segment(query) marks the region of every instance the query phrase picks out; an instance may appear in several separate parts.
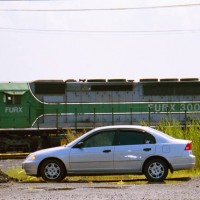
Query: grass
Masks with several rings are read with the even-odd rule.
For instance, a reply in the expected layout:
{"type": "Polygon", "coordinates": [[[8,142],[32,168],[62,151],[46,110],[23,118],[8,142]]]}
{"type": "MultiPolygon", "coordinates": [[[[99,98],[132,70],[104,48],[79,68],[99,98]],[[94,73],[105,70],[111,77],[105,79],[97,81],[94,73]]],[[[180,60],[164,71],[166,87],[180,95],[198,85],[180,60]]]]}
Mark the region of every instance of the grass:
{"type": "Polygon", "coordinates": [[[200,169],[200,121],[193,121],[183,129],[179,122],[174,120],[170,121],[171,120],[166,120],[161,122],[160,122],[156,128],[157,129],[162,131],[176,138],[190,140],[192,141],[192,149],[193,153],[196,157],[196,164],[195,169],[200,169]]]}
{"type": "MultiPolygon", "coordinates": [[[[176,138],[180,138],[185,139],[192,140],[193,148],[192,146],[193,153],[196,157],[196,165],[194,169],[192,170],[177,171],[172,174],[169,173],[168,178],[174,178],[187,177],[200,176],[200,121],[193,121],[189,123],[191,124],[186,125],[186,127],[184,130],[178,121],[170,120],[162,120],[156,127],[156,129],[160,130],[176,138]]],[[[109,182],[113,181],[134,180],[141,180],[145,179],[144,176],[130,175],[129,176],[125,175],[123,176],[96,176],[72,177],[68,177],[67,176],[66,181],[85,182],[90,182],[105,181],[109,182]]],[[[6,174],[20,181],[21,182],[41,182],[41,179],[25,175],[24,170],[16,168],[12,168],[11,170],[6,171],[6,174]]],[[[66,141],[64,141],[68,143],[70,142],[79,136],[83,134],[84,133],[79,133],[77,134],[70,130],[68,130],[66,134],[66,141]]]]}
{"type": "MultiPolygon", "coordinates": [[[[112,176],[80,176],[66,177],[64,181],[65,182],[74,182],[81,183],[86,182],[84,183],[104,182],[108,182],[120,184],[124,184],[126,182],[137,184],[144,183],[148,182],[144,175],[116,175],[112,176]]],[[[40,178],[29,176],[25,174],[24,170],[23,170],[19,168],[13,168],[5,172],[8,176],[18,180],[18,182],[29,183],[33,183],[42,182],[44,181],[40,178]]],[[[200,170],[194,169],[192,170],[187,170],[175,171],[173,174],[169,173],[166,181],[175,180],[177,179],[177,181],[182,179],[183,178],[196,177],[200,176],[200,170]]]]}
{"type": "Polygon", "coordinates": [[[26,175],[24,170],[20,168],[13,167],[13,168],[6,171],[5,172],[8,176],[13,178],[19,181],[20,182],[38,182],[42,180],[39,178],[26,175]]]}

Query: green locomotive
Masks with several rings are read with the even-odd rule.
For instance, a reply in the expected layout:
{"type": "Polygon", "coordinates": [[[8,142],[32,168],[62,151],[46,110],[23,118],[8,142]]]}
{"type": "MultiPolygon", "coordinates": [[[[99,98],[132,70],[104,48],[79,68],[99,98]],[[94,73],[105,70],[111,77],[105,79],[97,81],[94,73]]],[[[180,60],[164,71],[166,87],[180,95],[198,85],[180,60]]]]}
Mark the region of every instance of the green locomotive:
{"type": "Polygon", "coordinates": [[[4,152],[14,150],[32,151],[38,148],[43,148],[58,145],[63,133],[68,129],[91,129],[99,126],[123,124],[138,124],[143,121],[153,126],[163,119],[170,118],[180,121],[183,125],[187,123],[191,120],[198,120],[200,113],[200,83],[198,79],[189,79],[141,79],[138,83],[132,80],[120,79],[106,79],[71,80],[64,81],[60,80],[44,80],[27,83],[0,83],[0,151],[4,152]]]}

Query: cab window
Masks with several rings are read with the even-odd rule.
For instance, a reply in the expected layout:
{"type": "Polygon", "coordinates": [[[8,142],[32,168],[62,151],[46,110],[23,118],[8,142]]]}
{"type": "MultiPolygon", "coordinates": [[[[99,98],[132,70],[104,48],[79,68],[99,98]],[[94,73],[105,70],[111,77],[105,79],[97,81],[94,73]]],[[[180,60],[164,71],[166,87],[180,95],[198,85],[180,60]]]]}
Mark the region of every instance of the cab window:
{"type": "Polygon", "coordinates": [[[7,94],[5,95],[4,96],[4,103],[8,105],[22,104],[21,103],[21,96],[19,95],[11,95],[7,94]]]}

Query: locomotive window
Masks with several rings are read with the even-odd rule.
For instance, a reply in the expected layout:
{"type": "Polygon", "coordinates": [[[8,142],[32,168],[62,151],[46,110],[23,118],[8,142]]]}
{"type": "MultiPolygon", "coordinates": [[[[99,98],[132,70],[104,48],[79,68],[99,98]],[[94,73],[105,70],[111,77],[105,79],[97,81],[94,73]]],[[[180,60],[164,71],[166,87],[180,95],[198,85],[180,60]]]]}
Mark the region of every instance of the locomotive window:
{"type": "Polygon", "coordinates": [[[92,85],[91,87],[91,91],[132,91],[133,89],[133,85],[127,85],[123,84],[119,85],[120,84],[114,85],[109,85],[103,84],[105,85],[92,85]]]}
{"type": "Polygon", "coordinates": [[[4,103],[9,105],[20,104],[21,104],[21,96],[19,95],[10,95],[6,94],[5,96],[4,94],[4,103]]]}
{"type": "Polygon", "coordinates": [[[145,96],[154,95],[174,95],[175,90],[174,89],[173,87],[163,86],[156,86],[152,85],[154,86],[143,86],[143,93],[145,96]]]}
{"type": "Polygon", "coordinates": [[[195,82],[191,83],[191,82],[186,83],[186,82],[168,83],[161,82],[159,83],[148,83],[143,85],[143,95],[146,96],[150,96],[155,95],[153,96],[166,95],[200,95],[200,84],[199,82],[195,82]]]}
{"type": "Polygon", "coordinates": [[[46,82],[48,83],[44,82],[45,83],[41,82],[39,83],[35,83],[35,93],[38,94],[64,94],[65,92],[65,83],[57,82],[59,83],[55,82],[46,82]]]}

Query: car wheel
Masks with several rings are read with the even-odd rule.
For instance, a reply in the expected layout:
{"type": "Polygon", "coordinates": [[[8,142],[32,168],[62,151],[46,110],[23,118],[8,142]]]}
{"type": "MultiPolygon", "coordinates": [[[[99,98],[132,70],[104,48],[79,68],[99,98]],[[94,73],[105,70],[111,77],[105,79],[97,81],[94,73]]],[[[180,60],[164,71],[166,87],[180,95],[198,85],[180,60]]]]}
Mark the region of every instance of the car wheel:
{"type": "Polygon", "coordinates": [[[168,166],[166,162],[164,160],[160,159],[152,159],[148,161],[147,162],[144,167],[144,173],[146,177],[149,181],[162,181],[167,177],[168,173],[168,166]]]}
{"type": "Polygon", "coordinates": [[[59,182],[63,180],[65,178],[66,174],[65,171],[66,173],[65,167],[61,161],[54,159],[51,159],[44,161],[41,166],[40,171],[41,176],[45,181],[52,182],[59,182]]]}

